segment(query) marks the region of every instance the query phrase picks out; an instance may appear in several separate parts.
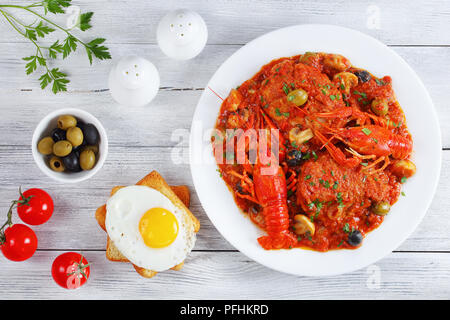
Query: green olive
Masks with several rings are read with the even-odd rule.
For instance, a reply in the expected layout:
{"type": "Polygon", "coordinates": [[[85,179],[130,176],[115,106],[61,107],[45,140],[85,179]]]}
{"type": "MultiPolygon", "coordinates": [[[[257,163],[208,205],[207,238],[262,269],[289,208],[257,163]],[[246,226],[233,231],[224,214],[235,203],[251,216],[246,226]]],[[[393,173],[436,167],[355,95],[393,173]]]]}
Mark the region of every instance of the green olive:
{"type": "Polygon", "coordinates": [[[50,160],[49,164],[51,169],[57,172],[63,172],[65,169],[64,165],[61,159],[55,156],[53,156],[50,160]]]}
{"type": "Polygon", "coordinates": [[[53,154],[59,157],[64,157],[71,153],[72,149],[73,148],[71,143],[69,141],[65,140],[63,140],[56,142],[53,146],[53,154]]]}
{"type": "Polygon", "coordinates": [[[99,149],[98,145],[87,145],[89,146],[85,146],[83,149],[83,151],[87,150],[91,150],[92,151],[96,154],[98,154],[99,150],[99,149]]]}
{"type": "Polygon", "coordinates": [[[74,147],[76,147],[82,144],[83,142],[83,134],[82,130],[78,127],[70,127],[67,131],[66,135],[67,139],[73,146],[74,147]]]}
{"type": "Polygon", "coordinates": [[[395,175],[400,179],[404,177],[406,178],[410,178],[412,176],[416,173],[416,167],[415,165],[412,161],[405,159],[394,162],[391,167],[391,172],[395,175]]]}
{"type": "Polygon", "coordinates": [[[389,203],[384,201],[383,201],[375,204],[372,208],[373,213],[377,214],[382,216],[387,215],[390,210],[391,207],[389,203]]]}
{"type": "Polygon", "coordinates": [[[39,152],[44,155],[49,155],[52,153],[53,149],[54,142],[52,138],[50,137],[46,137],[42,139],[39,142],[37,147],[39,152]]]}
{"type": "Polygon", "coordinates": [[[71,127],[75,127],[77,125],[77,121],[76,118],[70,115],[63,115],[59,117],[57,121],[58,128],[65,130],[66,130],[71,127]]]}
{"type": "Polygon", "coordinates": [[[301,106],[305,104],[307,102],[308,98],[308,93],[305,91],[301,89],[297,89],[292,91],[287,95],[288,102],[289,101],[293,103],[297,106],[301,106]]]}
{"type": "Polygon", "coordinates": [[[371,109],[376,115],[380,116],[384,116],[388,113],[389,109],[387,101],[384,99],[374,99],[371,104],[371,109]]]}
{"type": "Polygon", "coordinates": [[[89,170],[93,168],[95,164],[95,160],[96,161],[94,152],[91,150],[84,150],[80,155],[80,165],[83,170],[89,170]]]}

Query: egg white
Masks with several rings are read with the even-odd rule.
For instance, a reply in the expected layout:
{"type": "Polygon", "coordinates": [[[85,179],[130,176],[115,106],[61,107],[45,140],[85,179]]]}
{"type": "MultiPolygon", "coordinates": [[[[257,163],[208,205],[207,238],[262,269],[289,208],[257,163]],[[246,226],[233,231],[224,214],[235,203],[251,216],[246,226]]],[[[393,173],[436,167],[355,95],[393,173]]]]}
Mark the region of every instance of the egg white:
{"type": "Polygon", "coordinates": [[[165,196],[157,190],[144,186],[129,186],[118,190],[108,201],[106,205],[107,212],[105,223],[108,235],[120,252],[131,262],[137,266],[159,272],[169,269],[184,261],[195,245],[196,236],[192,219],[183,211],[178,208],[165,196]],[[163,208],[171,212],[177,218],[179,229],[178,234],[175,240],[169,246],[162,248],[151,248],[146,245],[139,231],[139,223],[141,218],[149,209],[158,207],[163,208]]]}

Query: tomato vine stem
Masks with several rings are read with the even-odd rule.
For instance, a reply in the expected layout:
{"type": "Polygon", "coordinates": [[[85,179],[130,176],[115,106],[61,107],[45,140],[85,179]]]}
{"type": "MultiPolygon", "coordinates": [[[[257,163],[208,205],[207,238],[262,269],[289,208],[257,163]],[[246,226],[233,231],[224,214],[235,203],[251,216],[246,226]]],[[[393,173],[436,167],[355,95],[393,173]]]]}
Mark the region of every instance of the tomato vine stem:
{"type": "Polygon", "coordinates": [[[7,219],[0,229],[0,247],[6,240],[6,238],[4,233],[4,229],[6,226],[11,227],[12,225],[12,212],[15,206],[23,205],[30,206],[29,202],[33,195],[31,195],[28,197],[24,197],[24,196],[21,190],[21,187],[19,187],[20,200],[14,200],[12,201],[9,209],[7,215],[7,219]]]}

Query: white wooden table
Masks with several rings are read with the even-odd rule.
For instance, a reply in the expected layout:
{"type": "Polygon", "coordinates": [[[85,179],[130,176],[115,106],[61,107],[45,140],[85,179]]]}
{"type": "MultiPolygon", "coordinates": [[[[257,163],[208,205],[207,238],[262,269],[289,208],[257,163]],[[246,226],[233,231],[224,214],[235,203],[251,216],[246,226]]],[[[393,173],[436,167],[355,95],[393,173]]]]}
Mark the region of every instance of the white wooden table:
{"type": "MultiPolygon", "coordinates": [[[[68,93],[55,95],[38,87],[37,76],[26,77],[21,58],[33,52],[32,46],[1,20],[0,30],[0,204],[5,215],[10,200],[17,198],[17,186],[45,188],[55,200],[55,214],[47,224],[34,228],[40,241],[38,251],[29,261],[15,264],[0,256],[0,298],[121,299],[201,299],[205,298],[298,299],[353,298],[360,299],[407,298],[450,298],[450,150],[450,110],[448,106],[450,87],[450,0],[376,1],[376,7],[369,1],[336,1],[218,0],[202,1],[92,0],[74,2],[84,10],[94,11],[94,28],[83,37],[105,36],[114,58],[129,54],[138,54],[154,62],[161,74],[161,88],[155,100],[146,108],[126,109],[114,103],[107,89],[107,75],[112,62],[95,63],[91,68],[84,54],[76,54],[65,61],[55,63],[70,74],[71,81],[68,93]],[[356,29],[378,38],[399,53],[417,72],[429,90],[439,114],[443,136],[443,166],[439,187],[429,211],[416,231],[394,252],[371,267],[345,275],[323,278],[296,277],[272,271],[250,260],[227,243],[210,223],[195,194],[188,164],[176,165],[171,163],[171,149],[179,142],[170,140],[174,129],[189,129],[196,104],[208,80],[223,61],[239,48],[254,38],[276,28],[302,23],[331,23],[356,29]],[[192,197],[192,211],[200,218],[202,226],[195,249],[182,272],[164,272],[151,279],[140,278],[130,264],[108,262],[105,257],[105,236],[94,219],[95,209],[105,202],[112,186],[119,184],[132,184],[152,169],[158,170],[171,184],[186,184],[190,186],[192,197]],[[107,131],[110,143],[109,156],[103,168],[94,178],[76,185],[64,185],[54,182],[41,173],[33,161],[30,144],[33,131],[39,120],[51,111],[62,107],[74,107],[87,110],[100,119],[107,131]],[[193,9],[203,16],[209,28],[208,46],[195,60],[178,62],[165,57],[156,45],[156,27],[159,19],[168,11],[180,7],[193,9]],[[64,251],[81,251],[93,264],[91,277],[87,285],[76,291],[67,291],[58,287],[51,278],[50,270],[53,259],[64,251]]],[[[23,3],[27,1],[6,0],[1,3],[23,3]]],[[[182,148],[188,152],[188,144],[182,148]]]]}

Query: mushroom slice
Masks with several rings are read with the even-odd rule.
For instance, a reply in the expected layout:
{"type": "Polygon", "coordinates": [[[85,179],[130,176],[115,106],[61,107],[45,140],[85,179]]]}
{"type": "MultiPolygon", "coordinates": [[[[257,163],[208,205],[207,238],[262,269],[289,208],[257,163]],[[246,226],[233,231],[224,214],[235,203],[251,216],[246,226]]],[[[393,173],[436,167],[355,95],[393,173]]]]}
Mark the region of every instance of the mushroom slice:
{"type": "Polygon", "coordinates": [[[298,235],[302,235],[308,232],[312,235],[314,235],[315,231],[315,226],[310,220],[307,216],[299,214],[294,216],[294,221],[294,225],[293,225],[295,233],[298,235]]]}
{"type": "Polygon", "coordinates": [[[289,139],[291,144],[295,143],[298,147],[299,146],[314,137],[314,135],[311,129],[309,128],[305,130],[302,130],[296,126],[289,131],[289,139]]]}

